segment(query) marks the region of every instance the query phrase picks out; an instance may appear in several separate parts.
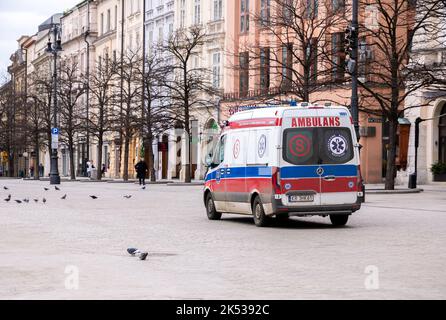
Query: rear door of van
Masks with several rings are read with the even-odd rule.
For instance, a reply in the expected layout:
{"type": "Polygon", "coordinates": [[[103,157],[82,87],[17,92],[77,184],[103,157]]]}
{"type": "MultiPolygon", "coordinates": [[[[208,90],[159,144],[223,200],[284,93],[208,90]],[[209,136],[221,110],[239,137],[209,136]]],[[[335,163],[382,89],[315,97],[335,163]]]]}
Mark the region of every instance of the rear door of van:
{"type": "Polygon", "coordinates": [[[284,111],[282,122],[282,145],[280,167],[280,183],[282,191],[285,195],[281,202],[287,206],[295,206],[300,207],[321,205],[321,180],[319,172],[318,157],[318,143],[315,128],[312,127],[311,122],[307,123],[305,119],[317,116],[317,110],[311,110],[299,108],[284,111]]]}
{"type": "Polygon", "coordinates": [[[311,109],[298,108],[285,111],[282,120],[283,135],[282,144],[282,160],[281,177],[282,189],[287,195],[284,200],[286,205],[297,206],[352,204],[356,202],[357,192],[358,156],[353,144],[352,127],[349,113],[342,109],[311,109]]]}
{"type": "Polygon", "coordinates": [[[320,116],[339,119],[335,121],[335,126],[323,127],[319,129],[319,157],[323,171],[321,178],[321,205],[331,205],[354,204],[357,200],[358,187],[359,175],[359,153],[355,146],[356,142],[353,135],[354,129],[350,119],[350,114],[342,109],[324,109],[320,116]]]}

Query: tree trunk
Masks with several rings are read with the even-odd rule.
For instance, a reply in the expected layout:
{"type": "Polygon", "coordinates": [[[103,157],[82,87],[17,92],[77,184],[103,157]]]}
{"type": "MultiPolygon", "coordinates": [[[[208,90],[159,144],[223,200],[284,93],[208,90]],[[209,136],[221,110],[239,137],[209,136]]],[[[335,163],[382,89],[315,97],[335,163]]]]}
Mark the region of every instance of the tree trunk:
{"type": "Polygon", "coordinates": [[[124,170],[123,177],[124,181],[128,181],[129,179],[129,147],[130,143],[129,134],[127,133],[125,137],[124,154],[124,170]]]}
{"type": "Polygon", "coordinates": [[[150,135],[145,141],[145,159],[148,164],[149,176],[149,178],[151,182],[155,182],[156,180],[155,170],[154,166],[154,162],[153,143],[153,139],[150,135]]]}
{"type": "Polygon", "coordinates": [[[34,178],[35,180],[39,180],[40,174],[39,170],[40,166],[40,162],[39,145],[39,138],[38,134],[36,134],[35,139],[35,152],[36,152],[34,168],[34,178]]]}
{"type": "Polygon", "coordinates": [[[102,178],[102,162],[103,144],[103,139],[101,136],[98,140],[98,144],[97,146],[98,150],[97,155],[97,162],[98,166],[97,173],[97,179],[99,182],[102,178]]]}
{"type": "Polygon", "coordinates": [[[385,185],[385,190],[394,190],[395,183],[396,169],[395,161],[396,159],[396,145],[398,120],[390,120],[389,123],[389,148],[387,154],[386,178],[385,185]]]}
{"type": "Polygon", "coordinates": [[[74,153],[74,144],[71,140],[70,142],[69,150],[70,164],[70,179],[72,180],[76,180],[75,170],[74,153]]]}

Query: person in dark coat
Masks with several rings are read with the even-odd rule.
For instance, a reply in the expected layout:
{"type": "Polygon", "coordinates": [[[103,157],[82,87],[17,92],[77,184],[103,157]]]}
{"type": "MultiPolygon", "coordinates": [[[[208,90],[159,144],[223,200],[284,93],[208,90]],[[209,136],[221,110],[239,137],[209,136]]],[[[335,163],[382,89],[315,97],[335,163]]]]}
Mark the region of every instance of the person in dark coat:
{"type": "Polygon", "coordinates": [[[148,167],[146,163],[142,158],[135,166],[135,169],[137,173],[137,177],[139,180],[139,185],[141,185],[141,184],[145,186],[146,172],[147,174],[148,167]]]}

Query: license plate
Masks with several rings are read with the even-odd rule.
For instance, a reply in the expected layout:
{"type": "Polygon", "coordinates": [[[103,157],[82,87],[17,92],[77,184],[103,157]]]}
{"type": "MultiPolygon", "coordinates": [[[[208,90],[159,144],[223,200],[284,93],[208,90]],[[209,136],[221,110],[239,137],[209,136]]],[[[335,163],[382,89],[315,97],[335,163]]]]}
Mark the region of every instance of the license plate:
{"type": "Polygon", "coordinates": [[[292,195],[290,196],[289,197],[289,201],[292,202],[313,202],[314,200],[314,195],[292,195]]]}

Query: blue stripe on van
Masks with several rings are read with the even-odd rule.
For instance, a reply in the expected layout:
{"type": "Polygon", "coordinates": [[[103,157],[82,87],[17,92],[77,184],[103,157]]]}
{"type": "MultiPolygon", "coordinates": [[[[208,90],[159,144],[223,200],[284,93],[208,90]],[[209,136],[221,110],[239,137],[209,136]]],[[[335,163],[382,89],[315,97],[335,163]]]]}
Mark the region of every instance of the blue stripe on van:
{"type": "Polygon", "coordinates": [[[297,166],[281,167],[280,174],[281,178],[316,178],[320,176],[316,172],[319,167],[323,167],[324,171],[323,175],[334,175],[338,177],[349,177],[357,175],[357,169],[356,165],[314,165],[310,166],[297,166]]]}
{"type": "MultiPolygon", "coordinates": [[[[318,178],[319,176],[315,171],[321,166],[324,170],[323,176],[332,175],[339,177],[349,177],[357,175],[357,165],[312,165],[310,166],[297,166],[281,167],[280,174],[281,178],[318,178]]],[[[206,177],[206,181],[216,179],[216,175],[217,171],[224,170],[223,178],[267,178],[272,176],[272,167],[262,166],[248,166],[246,167],[240,167],[222,168],[209,173],[206,177]],[[230,171],[230,175],[226,174],[228,168],[230,171]]]]}

